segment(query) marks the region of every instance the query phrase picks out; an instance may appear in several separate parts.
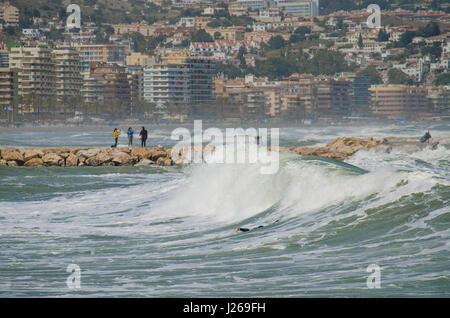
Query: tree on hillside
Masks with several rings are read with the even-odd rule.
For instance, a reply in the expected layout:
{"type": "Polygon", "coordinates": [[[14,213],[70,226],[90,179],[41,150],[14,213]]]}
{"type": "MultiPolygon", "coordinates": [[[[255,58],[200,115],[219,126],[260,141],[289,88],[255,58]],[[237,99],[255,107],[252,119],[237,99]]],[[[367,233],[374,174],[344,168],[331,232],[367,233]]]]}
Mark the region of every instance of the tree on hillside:
{"type": "Polygon", "coordinates": [[[441,34],[439,25],[438,23],[433,21],[429,23],[423,27],[419,28],[418,32],[418,35],[425,37],[429,37],[436,36],[441,34]]]}
{"type": "Polygon", "coordinates": [[[406,74],[402,71],[398,69],[390,69],[388,73],[388,79],[390,84],[398,84],[413,85],[414,83],[414,79],[406,74]]]}
{"type": "Polygon", "coordinates": [[[316,53],[312,59],[305,61],[301,61],[299,67],[301,73],[307,73],[315,75],[333,75],[337,73],[351,71],[352,69],[344,58],[345,57],[338,52],[328,50],[324,50],[316,53]]]}
{"type": "Polygon", "coordinates": [[[399,47],[405,47],[409,45],[412,41],[415,36],[416,36],[416,32],[414,31],[405,31],[400,37],[399,41],[398,43],[399,47]]]}
{"type": "Polygon", "coordinates": [[[256,60],[255,69],[251,70],[256,76],[261,77],[268,77],[270,80],[277,79],[288,76],[298,71],[298,67],[295,60],[287,58],[277,58],[273,57],[262,61],[256,60]]]}
{"type": "Polygon", "coordinates": [[[442,53],[442,48],[441,43],[437,42],[436,42],[431,45],[428,45],[421,48],[421,51],[422,55],[430,55],[434,61],[435,61],[440,58],[440,57],[442,53]]]}
{"type": "Polygon", "coordinates": [[[374,66],[369,66],[357,74],[363,75],[361,76],[366,76],[368,77],[370,82],[372,85],[381,84],[382,82],[382,80],[378,72],[374,66]]]}
{"type": "Polygon", "coordinates": [[[312,30],[308,27],[301,26],[301,27],[296,28],[293,33],[290,37],[289,42],[291,43],[295,43],[306,40],[306,34],[310,33],[311,31],[312,30]]]}
{"type": "Polygon", "coordinates": [[[358,48],[361,49],[364,47],[363,39],[361,33],[359,34],[358,43],[358,48]]]}
{"type": "Polygon", "coordinates": [[[286,43],[283,37],[279,35],[275,36],[272,36],[269,40],[267,44],[269,49],[280,49],[284,47],[286,43]]]}
{"type": "Polygon", "coordinates": [[[240,46],[239,51],[237,57],[238,58],[240,62],[240,66],[241,68],[245,68],[247,67],[245,58],[244,56],[247,52],[245,45],[241,45],[243,46],[240,46]]]}
{"type": "Polygon", "coordinates": [[[221,63],[217,63],[216,66],[217,73],[222,73],[229,79],[235,79],[235,78],[244,76],[244,74],[239,67],[233,66],[235,65],[230,65],[221,63]]]}
{"type": "Polygon", "coordinates": [[[444,73],[437,76],[433,83],[438,86],[445,85],[450,85],[450,73],[444,73]]]}
{"type": "Polygon", "coordinates": [[[201,29],[191,35],[191,42],[214,42],[214,40],[211,36],[211,35],[206,32],[205,30],[201,29]]]}
{"type": "Polygon", "coordinates": [[[377,41],[380,42],[385,42],[389,40],[390,36],[390,34],[388,34],[384,28],[382,29],[380,29],[377,37],[377,41]]]}

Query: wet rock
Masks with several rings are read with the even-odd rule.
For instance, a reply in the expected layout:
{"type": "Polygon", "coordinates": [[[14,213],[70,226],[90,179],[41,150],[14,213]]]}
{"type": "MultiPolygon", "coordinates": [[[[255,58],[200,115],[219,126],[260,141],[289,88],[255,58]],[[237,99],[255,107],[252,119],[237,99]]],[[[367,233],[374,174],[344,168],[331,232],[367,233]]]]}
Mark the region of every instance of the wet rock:
{"type": "Polygon", "coordinates": [[[143,148],[133,148],[131,151],[131,155],[136,156],[140,159],[148,159],[151,157],[152,153],[153,152],[149,149],[143,148]]]}
{"type": "Polygon", "coordinates": [[[34,158],[27,160],[24,164],[24,166],[31,167],[42,167],[44,164],[43,160],[41,158],[35,157],[34,158]]]}
{"type": "Polygon", "coordinates": [[[64,164],[64,159],[55,153],[46,153],[42,158],[42,160],[45,166],[63,166],[64,164]]]}
{"type": "Polygon", "coordinates": [[[41,150],[37,149],[25,149],[23,155],[24,160],[25,162],[30,160],[34,158],[41,158],[45,155],[44,154],[41,150]]]}
{"type": "Polygon", "coordinates": [[[147,166],[154,165],[155,163],[154,161],[147,159],[144,159],[140,160],[137,164],[136,162],[135,166],[147,166]]]}
{"type": "Polygon", "coordinates": [[[97,158],[97,156],[92,157],[88,158],[87,158],[84,163],[88,166],[99,166],[101,164],[97,158]]]}
{"type": "Polygon", "coordinates": [[[132,156],[131,156],[127,153],[119,151],[113,154],[112,161],[113,162],[118,165],[129,165],[133,164],[133,161],[132,156]]]}
{"type": "Polygon", "coordinates": [[[78,165],[78,157],[72,153],[69,153],[67,157],[65,159],[65,166],[68,167],[73,167],[78,165]]]}
{"type": "Polygon", "coordinates": [[[92,149],[87,149],[79,150],[76,154],[79,158],[81,157],[88,158],[96,156],[100,151],[100,149],[96,149],[94,148],[92,149]]]}
{"type": "Polygon", "coordinates": [[[157,165],[162,166],[172,166],[173,163],[171,158],[168,158],[160,157],[156,162],[157,165]]]}
{"type": "Polygon", "coordinates": [[[168,153],[166,151],[160,150],[158,150],[153,152],[152,151],[150,159],[156,162],[157,160],[161,158],[168,157],[168,153]]]}
{"type": "Polygon", "coordinates": [[[8,161],[6,162],[12,161],[16,161],[19,163],[23,163],[24,161],[24,159],[22,155],[18,150],[14,149],[4,149],[6,150],[2,150],[1,153],[2,159],[8,161]]]}
{"type": "Polygon", "coordinates": [[[14,160],[10,160],[12,161],[7,161],[7,165],[10,166],[19,166],[18,162],[14,160]]]}

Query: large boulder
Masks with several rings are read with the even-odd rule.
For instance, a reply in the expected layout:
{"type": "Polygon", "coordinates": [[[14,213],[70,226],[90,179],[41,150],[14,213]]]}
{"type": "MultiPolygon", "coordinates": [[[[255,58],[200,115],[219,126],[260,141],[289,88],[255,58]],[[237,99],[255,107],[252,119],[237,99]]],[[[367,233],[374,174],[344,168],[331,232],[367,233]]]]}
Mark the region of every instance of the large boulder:
{"type": "Polygon", "coordinates": [[[154,161],[156,161],[160,158],[168,157],[168,153],[166,151],[162,150],[155,150],[157,151],[152,151],[150,159],[154,161]]]}
{"type": "Polygon", "coordinates": [[[92,157],[96,156],[100,151],[100,149],[97,149],[93,148],[91,149],[84,149],[80,150],[75,154],[79,157],[89,158],[92,157]]]}
{"type": "Polygon", "coordinates": [[[23,163],[24,161],[23,155],[17,150],[15,149],[5,149],[1,151],[1,153],[2,159],[8,161],[16,161],[19,163],[23,163]]]}
{"type": "Polygon", "coordinates": [[[136,156],[140,159],[147,159],[151,158],[152,152],[150,149],[142,148],[133,148],[131,151],[131,155],[136,156]]]}
{"type": "Polygon", "coordinates": [[[37,149],[25,149],[23,153],[23,157],[25,162],[30,160],[34,158],[41,158],[45,155],[44,154],[41,150],[37,149]]]}
{"type": "Polygon", "coordinates": [[[75,154],[71,153],[66,157],[65,162],[65,166],[68,167],[74,167],[78,165],[78,158],[75,154]]]}
{"type": "Polygon", "coordinates": [[[156,162],[157,165],[162,166],[172,166],[173,164],[173,162],[171,158],[168,158],[160,157],[156,162]]]}
{"type": "Polygon", "coordinates": [[[113,162],[117,165],[129,165],[133,164],[133,158],[127,153],[119,151],[114,153],[112,158],[112,162],[113,162]]]}
{"type": "Polygon", "coordinates": [[[64,165],[64,159],[60,156],[55,153],[47,153],[42,157],[42,161],[43,161],[45,166],[60,166],[64,165]]]}
{"type": "Polygon", "coordinates": [[[25,162],[24,165],[24,166],[31,167],[42,167],[44,164],[43,160],[40,158],[37,157],[30,159],[25,162]]]}
{"type": "Polygon", "coordinates": [[[98,161],[97,156],[93,156],[93,157],[88,158],[84,161],[85,165],[90,166],[99,166],[101,163],[98,161]]]}
{"type": "Polygon", "coordinates": [[[100,152],[96,157],[96,158],[102,165],[104,164],[112,161],[113,157],[112,155],[106,152],[100,152]]]}
{"type": "Polygon", "coordinates": [[[147,166],[154,165],[155,163],[154,161],[147,159],[143,159],[141,160],[136,164],[134,165],[137,166],[147,166]]]}
{"type": "Polygon", "coordinates": [[[104,165],[107,163],[111,162],[114,156],[106,152],[101,152],[96,155],[96,156],[88,158],[85,160],[85,164],[89,166],[97,166],[104,165]]]}

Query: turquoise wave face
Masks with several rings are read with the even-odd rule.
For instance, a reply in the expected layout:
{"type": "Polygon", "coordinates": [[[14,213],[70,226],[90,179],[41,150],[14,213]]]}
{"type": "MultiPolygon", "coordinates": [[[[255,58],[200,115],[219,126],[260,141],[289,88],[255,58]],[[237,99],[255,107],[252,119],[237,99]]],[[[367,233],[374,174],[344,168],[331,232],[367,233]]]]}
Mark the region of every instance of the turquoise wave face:
{"type": "Polygon", "coordinates": [[[412,154],[400,153],[383,154],[359,153],[344,163],[312,157],[282,155],[280,169],[275,175],[261,175],[258,165],[195,165],[184,168],[129,167],[33,168],[0,166],[0,297],[31,296],[63,296],[232,297],[334,297],[339,296],[362,297],[450,297],[448,261],[449,257],[450,211],[449,150],[440,147],[437,151],[426,150],[412,154]],[[68,264],[77,264],[81,270],[81,288],[74,290],[67,287],[68,264]],[[380,288],[368,288],[369,266],[375,264],[380,268],[380,288]],[[248,232],[233,232],[238,226],[253,229],[248,232]]]}

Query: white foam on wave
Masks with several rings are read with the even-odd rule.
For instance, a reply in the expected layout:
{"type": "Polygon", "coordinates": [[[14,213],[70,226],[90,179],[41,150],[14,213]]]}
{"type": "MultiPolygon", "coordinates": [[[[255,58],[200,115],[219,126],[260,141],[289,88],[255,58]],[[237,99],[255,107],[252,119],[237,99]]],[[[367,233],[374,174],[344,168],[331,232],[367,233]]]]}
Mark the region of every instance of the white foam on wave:
{"type": "Polygon", "coordinates": [[[421,150],[411,153],[396,149],[389,153],[378,153],[373,150],[365,151],[359,151],[350,158],[346,160],[346,162],[371,171],[375,171],[383,167],[391,167],[397,169],[404,169],[414,171],[429,171],[431,170],[436,173],[439,173],[443,176],[445,176],[446,169],[442,169],[442,165],[450,162],[450,150],[443,146],[438,146],[438,148],[433,150],[429,146],[421,150]],[[430,165],[432,167],[421,166],[417,164],[416,160],[420,160],[430,165]]]}
{"type": "MultiPolygon", "coordinates": [[[[277,173],[272,175],[262,175],[259,170],[259,164],[202,164],[193,167],[175,191],[171,192],[167,200],[157,207],[157,213],[168,216],[177,217],[199,216],[214,222],[237,222],[255,216],[278,203],[276,211],[272,213],[272,219],[296,217],[301,214],[320,210],[333,205],[343,204],[366,199],[374,194],[377,198],[367,203],[376,206],[397,200],[405,195],[428,191],[438,183],[449,184],[446,180],[440,178],[433,173],[425,171],[403,172],[390,167],[386,167],[361,175],[345,172],[343,168],[326,165],[315,164],[310,161],[290,161],[281,167],[277,173]]],[[[364,215],[364,210],[355,212],[364,215]]]]}

